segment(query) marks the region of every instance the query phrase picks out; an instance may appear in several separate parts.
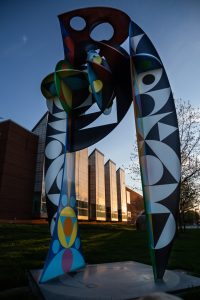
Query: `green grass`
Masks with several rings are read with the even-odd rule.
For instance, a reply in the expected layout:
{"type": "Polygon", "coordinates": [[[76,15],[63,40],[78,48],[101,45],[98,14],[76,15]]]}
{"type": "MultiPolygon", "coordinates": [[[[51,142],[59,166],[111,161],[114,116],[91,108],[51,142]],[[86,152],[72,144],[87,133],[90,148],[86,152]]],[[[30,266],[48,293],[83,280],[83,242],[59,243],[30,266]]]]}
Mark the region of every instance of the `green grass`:
{"type": "MultiPolygon", "coordinates": [[[[44,225],[28,225],[2,224],[0,228],[0,290],[10,289],[11,288],[27,285],[27,280],[26,271],[29,269],[35,269],[43,267],[44,260],[47,253],[50,240],[48,226],[44,225]]],[[[135,231],[131,225],[109,224],[80,224],[80,230],[84,255],[87,263],[98,263],[120,261],[132,260],[148,264],[150,264],[147,237],[146,232],[141,232],[135,231]]],[[[180,269],[185,270],[195,275],[200,276],[200,257],[199,253],[200,245],[200,229],[190,229],[183,233],[179,233],[175,241],[168,267],[171,269],[180,269]]],[[[200,290],[196,289],[193,299],[200,299],[200,290]]],[[[189,299],[186,294],[185,292],[185,299],[189,299]]]]}

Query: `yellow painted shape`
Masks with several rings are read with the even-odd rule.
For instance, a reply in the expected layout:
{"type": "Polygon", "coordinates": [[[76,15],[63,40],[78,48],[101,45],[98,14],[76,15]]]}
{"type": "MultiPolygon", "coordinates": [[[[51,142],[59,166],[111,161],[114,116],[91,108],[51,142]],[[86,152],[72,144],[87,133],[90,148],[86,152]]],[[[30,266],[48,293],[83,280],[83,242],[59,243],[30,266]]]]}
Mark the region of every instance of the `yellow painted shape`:
{"type": "Polygon", "coordinates": [[[102,62],[102,58],[99,56],[97,56],[93,58],[93,62],[98,63],[96,64],[101,64],[102,62]]]}
{"type": "Polygon", "coordinates": [[[65,207],[60,213],[60,216],[73,217],[75,217],[76,216],[75,211],[70,207],[69,206],[65,207]]]}
{"type": "Polygon", "coordinates": [[[73,244],[77,236],[77,220],[74,224],[73,229],[69,243],[68,245],[67,243],[67,248],[71,247],[73,244]]]}
{"type": "Polygon", "coordinates": [[[58,229],[57,227],[58,233],[58,237],[61,244],[64,248],[67,248],[66,238],[63,230],[63,226],[61,221],[59,217],[58,224],[58,229]]]}
{"type": "MultiPolygon", "coordinates": [[[[63,228],[62,222],[61,221],[59,217],[58,224],[58,234],[59,240],[61,244],[64,248],[70,248],[73,244],[77,236],[77,230],[78,228],[77,223],[77,219],[76,221],[73,225],[73,228],[72,233],[70,238],[69,243],[67,243],[65,234],[63,228]]],[[[75,211],[70,207],[66,207],[61,211],[60,216],[71,217],[76,217],[75,211]]]]}
{"type": "Polygon", "coordinates": [[[100,80],[96,80],[94,81],[93,82],[93,87],[96,93],[100,92],[102,90],[103,86],[103,82],[100,80]]]}

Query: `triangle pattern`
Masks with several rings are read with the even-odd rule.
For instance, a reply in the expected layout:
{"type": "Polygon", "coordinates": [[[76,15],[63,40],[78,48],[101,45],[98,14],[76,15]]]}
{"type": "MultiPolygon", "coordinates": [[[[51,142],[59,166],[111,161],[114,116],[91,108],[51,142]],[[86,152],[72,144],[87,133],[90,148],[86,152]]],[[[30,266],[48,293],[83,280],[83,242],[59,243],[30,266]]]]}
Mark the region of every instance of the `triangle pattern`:
{"type": "Polygon", "coordinates": [[[60,133],[58,134],[53,135],[48,137],[50,137],[59,141],[64,145],[65,145],[66,139],[66,133],[60,133]]]}
{"type": "Polygon", "coordinates": [[[49,199],[54,205],[58,206],[59,204],[60,194],[58,193],[56,194],[49,194],[47,195],[49,199]]]}
{"type": "Polygon", "coordinates": [[[159,181],[160,182],[155,183],[158,185],[165,185],[171,183],[169,184],[174,184],[172,183],[176,184],[177,182],[176,180],[167,169],[163,164],[163,169],[164,169],[162,177],[159,181]]]}
{"type": "Polygon", "coordinates": [[[63,226],[64,226],[64,222],[66,218],[66,216],[60,216],[60,219],[63,226]]]}
{"type": "Polygon", "coordinates": [[[132,36],[136,36],[140,34],[144,34],[143,30],[135,23],[132,21],[130,23],[130,34],[129,34],[132,38],[132,36]]]}
{"type": "Polygon", "coordinates": [[[170,87],[158,90],[149,92],[146,94],[150,96],[154,99],[154,103],[155,105],[153,111],[152,110],[151,114],[154,114],[158,112],[167,102],[169,98],[171,91],[170,87]]]}
{"type": "MultiPolygon", "coordinates": [[[[60,192],[60,191],[57,185],[56,181],[57,175],[54,181],[53,181],[51,185],[48,189],[48,194],[53,195],[51,194],[55,195],[53,194],[59,194],[60,192]]],[[[56,205],[57,201],[58,200],[54,199],[55,201],[55,204],[54,201],[51,201],[56,205]]],[[[53,198],[51,198],[52,200],[53,200],[53,198]]]]}
{"type": "Polygon", "coordinates": [[[177,155],[171,147],[167,145],[162,142],[153,140],[146,140],[146,142],[148,145],[159,159],[160,159],[163,164],[168,170],[178,183],[180,180],[180,175],[181,177],[180,170],[181,170],[179,157],[177,155]]]}
{"type": "Polygon", "coordinates": [[[65,132],[67,128],[66,121],[66,119],[62,119],[64,120],[61,120],[49,123],[49,124],[52,128],[57,130],[58,131],[65,132]]]}
{"type": "Polygon", "coordinates": [[[94,104],[89,107],[89,109],[84,112],[83,115],[86,115],[98,112],[101,112],[96,102],[94,104]]]}
{"type": "Polygon", "coordinates": [[[169,125],[159,122],[158,121],[158,125],[159,133],[160,141],[164,140],[164,139],[170,135],[179,128],[169,125]]]}
{"type": "Polygon", "coordinates": [[[177,185],[177,188],[173,190],[171,194],[167,197],[159,202],[159,203],[163,205],[170,211],[171,211],[174,216],[176,216],[176,214],[178,210],[178,203],[174,200],[177,199],[179,197],[179,193],[180,185],[177,185]]]}
{"type": "Polygon", "coordinates": [[[87,126],[81,129],[81,130],[88,129],[101,126],[112,124],[114,124],[118,122],[117,114],[117,110],[116,99],[113,101],[112,110],[109,115],[106,115],[102,113],[95,121],[91,123],[87,126]]]}
{"type": "Polygon", "coordinates": [[[66,242],[68,246],[71,238],[71,236],[67,237],[69,236],[64,237],[66,238],[66,242]]]}
{"type": "Polygon", "coordinates": [[[142,118],[138,118],[136,121],[137,123],[138,129],[140,133],[143,137],[145,139],[153,126],[159,122],[157,121],[159,121],[166,116],[172,112],[167,112],[169,113],[158,114],[160,115],[147,116],[142,118]]]}
{"type": "Polygon", "coordinates": [[[152,214],[152,219],[153,233],[154,247],[155,247],[162,233],[166,223],[169,217],[170,213],[155,213],[157,214],[152,214]]]}
{"type": "Polygon", "coordinates": [[[131,47],[134,51],[135,53],[136,51],[137,47],[141,39],[144,35],[145,34],[141,34],[134,36],[130,38],[130,43],[131,47]]]}
{"type": "Polygon", "coordinates": [[[81,104],[77,107],[75,109],[84,107],[89,106],[93,105],[92,104],[92,95],[90,94],[86,100],[81,104]]]}
{"type": "Polygon", "coordinates": [[[158,123],[153,127],[152,128],[148,134],[146,138],[146,140],[158,140],[159,142],[159,134],[158,125],[157,125],[158,123]]]}
{"type": "Polygon", "coordinates": [[[149,155],[156,156],[152,149],[150,148],[146,142],[144,144],[144,155],[149,155]]]}

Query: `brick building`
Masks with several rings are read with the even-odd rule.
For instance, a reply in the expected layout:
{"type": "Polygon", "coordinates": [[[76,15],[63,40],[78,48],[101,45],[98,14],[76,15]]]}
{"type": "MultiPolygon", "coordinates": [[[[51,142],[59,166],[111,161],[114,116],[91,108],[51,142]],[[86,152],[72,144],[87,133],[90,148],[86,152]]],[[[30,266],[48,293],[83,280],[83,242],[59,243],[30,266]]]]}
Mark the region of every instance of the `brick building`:
{"type": "Polygon", "coordinates": [[[138,216],[144,209],[143,196],[138,193],[134,191],[134,190],[129,187],[126,186],[126,190],[127,208],[127,221],[131,223],[135,223],[136,220],[138,216]]]}
{"type": "Polygon", "coordinates": [[[32,203],[34,184],[38,137],[34,134],[10,120],[0,122],[0,219],[28,219],[32,218],[33,202],[32,203]]]}

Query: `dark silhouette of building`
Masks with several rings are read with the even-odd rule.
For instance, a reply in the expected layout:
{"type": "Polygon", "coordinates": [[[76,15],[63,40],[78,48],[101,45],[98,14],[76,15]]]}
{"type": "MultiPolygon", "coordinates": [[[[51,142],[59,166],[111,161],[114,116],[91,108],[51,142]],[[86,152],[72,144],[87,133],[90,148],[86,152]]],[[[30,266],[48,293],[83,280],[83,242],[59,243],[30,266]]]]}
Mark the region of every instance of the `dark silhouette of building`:
{"type": "Polygon", "coordinates": [[[32,203],[34,184],[38,137],[34,134],[10,120],[0,122],[0,219],[28,219],[32,218],[33,202],[32,203]]]}

